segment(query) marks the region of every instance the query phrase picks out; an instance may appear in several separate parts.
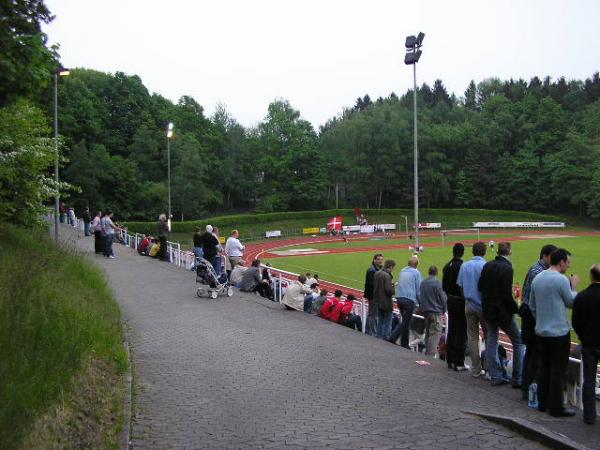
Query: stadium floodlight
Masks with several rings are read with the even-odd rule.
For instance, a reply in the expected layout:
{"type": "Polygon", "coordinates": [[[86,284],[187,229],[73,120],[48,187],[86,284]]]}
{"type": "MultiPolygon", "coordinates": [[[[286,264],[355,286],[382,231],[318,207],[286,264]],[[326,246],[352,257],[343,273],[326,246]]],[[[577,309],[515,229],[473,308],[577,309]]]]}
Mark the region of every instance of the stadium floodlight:
{"type": "Polygon", "coordinates": [[[425,35],[422,31],[416,37],[413,35],[407,36],[405,42],[406,52],[404,62],[407,65],[413,65],[413,104],[414,126],[414,212],[415,234],[415,248],[419,250],[419,226],[418,209],[419,205],[418,190],[418,156],[417,133],[417,105],[416,64],[420,59],[422,52],[420,49],[425,35]]]}
{"type": "Polygon", "coordinates": [[[58,138],[58,80],[59,76],[66,76],[70,75],[69,69],[61,67],[54,71],[54,135],[55,157],[55,167],[54,173],[56,193],[55,196],[55,221],[54,219],[55,227],[54,234],[55,240],[58,244],[59,234],[59,220],[60,210],[59,206],[60,200],[59,175],[59,161],[58,138]]]}
{"type": "Polygon", "coordinates": [[[168,176],[168,225],[170,230],[171,217],[172,215],[171,206],[171,175],[170,152],[170,141],[173,136],[173,130],[174,126],[173,122],[169,122],[167,126],[167,132],[166,134],[167,138],[167,142],[168,176]]]}

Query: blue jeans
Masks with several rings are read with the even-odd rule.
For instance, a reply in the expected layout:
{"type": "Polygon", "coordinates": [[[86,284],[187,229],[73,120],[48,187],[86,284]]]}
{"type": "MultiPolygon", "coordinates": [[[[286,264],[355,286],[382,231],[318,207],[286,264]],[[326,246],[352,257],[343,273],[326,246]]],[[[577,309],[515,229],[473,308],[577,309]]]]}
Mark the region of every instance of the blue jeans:
{"type": "Polygon", "coordinates": [[[84,222],[84,235],[86,236],[90,236],[90,223],[88,222],[84,222]]]}
{"type": "Polygon", "coordinates": [[[369,301],[369,305],[367,314],[365,330],[366,334],[377,337],[378,335],[378,313],[377,308],[372,301],[369,301]]]}
{"type": "Polygon", "coordinates": [[[521,372],[524,349],[521,340],[521,333],[515,317],[513,316],[508,326],[503,326],[486,321],[486,358],[488,362],[488,369],[490,373],[492,384],[502,382],[503,379],[502,368],[498,359],[498,334],[500,329],[508,336],[513,347],[513,361],[512,384],[516,386],[520,386],[522,382],[521,377],[521,372]]]}
{"type": "Polygon", "coordinates": [[[384,313],[378,311],[377,326],[377,336],[378,338],[387,340],[390,334],[391,330],[391,324],[393,315],[392,311],[384,313]]]}
{"type": "Polygon", "coordinates": [[[114,253],[112,247],[113,242],[114,238],[114,234],[107,234],[105,237],[105,243],[104,256],[108,257],[110,256],[114,256],[114,253]]]}
{"type": "Polygon", "coordinates": [[[397,301],[400,311],[402,319],[401,323],[395,327],[391,334],[390,339],[391,342],[395,342],[400,336],[401,340],[400,345],[405,348],[409,348],[409,340],[410,322],[415,308],[415,304],[412,300],[405,298],[399,298],[397,301]]]}
{"type": "Polygon", "coordinates": [[[220,276],[220,275],[222,271],[222,266],[221,261],[222,259],[220,255],[216,255],[218,256],[215,256],[214,261],[213,267],[214,267],[217,277],[220,276]]]}

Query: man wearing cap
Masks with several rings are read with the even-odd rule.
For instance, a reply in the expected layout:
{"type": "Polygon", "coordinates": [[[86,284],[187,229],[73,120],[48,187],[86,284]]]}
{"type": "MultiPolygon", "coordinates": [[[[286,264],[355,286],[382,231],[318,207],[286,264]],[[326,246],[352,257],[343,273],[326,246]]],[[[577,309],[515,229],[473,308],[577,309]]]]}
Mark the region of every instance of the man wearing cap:
{"type": "Polygon", "coordinates": [[[214,236],[213,231],[213,227],[210,225],[206,225],[206,232],[202,236],[201,240],[204,257],[209,262],[215,267],[216,258],[217,252],[217,248],[219,244],[218,239],[214,236]]]}

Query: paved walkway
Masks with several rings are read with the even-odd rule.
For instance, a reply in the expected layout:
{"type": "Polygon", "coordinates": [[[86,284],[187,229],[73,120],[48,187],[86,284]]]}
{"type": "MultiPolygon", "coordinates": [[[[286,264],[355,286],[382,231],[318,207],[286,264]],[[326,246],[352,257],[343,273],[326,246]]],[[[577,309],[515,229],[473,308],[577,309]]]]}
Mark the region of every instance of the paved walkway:
{"type": "Polygon", "coordinates": [[[430,360],[431,366],[420,366],[414,361],[425,357],[303,313],[283,310],[279,305],[252,295],[236,293],[235,297],[212,300],[196,298],[194,274],[156,260],[139,256],[122,246],[115,245],[117,259],[111,260],[92,254],[92,239],[80,239],[77,243],[80,249],[105,270],[128,325],[135,375],[137,413],[133,427],[132,448],[353,448],[520,448],[544,448],[540,443],[527,439],[506,428],[466,413],[476,411],[523,418],[565,435],[591,448],[597,448],[600,441],[600,427],[585,426],[579,418],[559,420],[530,409],[519,400],[520,392],[505,386],[493,388],[485,381],[472,379],[468,374],[448,371],[442,361],[430,360]]]}

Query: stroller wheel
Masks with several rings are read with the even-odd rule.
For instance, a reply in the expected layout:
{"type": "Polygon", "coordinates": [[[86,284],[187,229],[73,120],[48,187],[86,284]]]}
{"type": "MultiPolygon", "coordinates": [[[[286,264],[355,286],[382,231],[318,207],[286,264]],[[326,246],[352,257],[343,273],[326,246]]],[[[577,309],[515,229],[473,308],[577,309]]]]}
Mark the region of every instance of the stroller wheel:
{"type": "Polygon", "coordinates": [[[232,297],[234,293],[233,289],[230,285],[230,287],[228,287],[227,291],[227,295],[228,297],[232,297]]]}
{"type": "Polygon", "coordinates": [[[197,288],[196,294],[198,297],[202,297],[204,295],[204,291],[201,287],[197,288]]]}
{"type": "Polygon", "coordinates": [[[210,292],[210,296],[212,299],[216,299],[218,296],[218,292],[215,290],[214,290],[210,292]]]}

